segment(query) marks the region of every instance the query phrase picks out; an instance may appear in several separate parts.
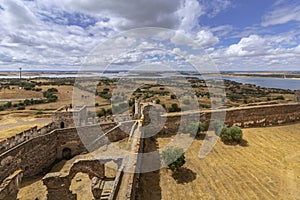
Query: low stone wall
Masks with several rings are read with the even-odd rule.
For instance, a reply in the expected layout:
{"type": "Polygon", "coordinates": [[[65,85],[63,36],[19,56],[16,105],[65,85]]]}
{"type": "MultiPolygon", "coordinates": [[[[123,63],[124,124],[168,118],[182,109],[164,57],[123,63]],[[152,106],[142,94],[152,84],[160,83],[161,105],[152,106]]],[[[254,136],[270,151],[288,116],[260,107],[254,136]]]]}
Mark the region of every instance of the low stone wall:
{"type": "Polygon", "coordinates": [[[22,176],[23,178],[22,170],[18,170],[13,173],[13,174],[8,177],[1,183],[0,188],[0,199],[3,200],[15,200],[17,199],[17,195],[19,191],[19,185],[21,182],[22,176]]]}
{"type": "Polygon", "coordinates": [[[15,146],[35,137],[42,135],[43,135],[52,131],[56,128],[55,127],[54,123],[51,123],[39,129],[37,129],[37,126],[33,127],[18,134],[14,136],[0,142],[0,154],[15,146]]]}

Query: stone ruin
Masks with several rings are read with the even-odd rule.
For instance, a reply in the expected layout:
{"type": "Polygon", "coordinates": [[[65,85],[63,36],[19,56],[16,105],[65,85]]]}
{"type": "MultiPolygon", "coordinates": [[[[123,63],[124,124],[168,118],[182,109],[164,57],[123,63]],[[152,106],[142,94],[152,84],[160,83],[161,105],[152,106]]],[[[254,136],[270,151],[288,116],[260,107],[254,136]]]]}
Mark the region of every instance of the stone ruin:
{"type": "MultiPolygon", "coordinates": [[[[93,146],[93,150],[105,146],[109,143],[121,140],[127,137],[135,121],[131,122],[128,116],[115,116],[118,123],[105,120],[104,122],[90,125],[87,124],[87,106],[75,108],[67,110],[63,107],[55,111],[52,115],[53,122],[49,125],[39,130],[35,127],[9,140],[10,145],[5,148],[0,154],[0,184],[0,199],[10,200],[17,199],[20,184],[23,178],[29,178],[42,173],[47,173],[53,164],[58,162],[63,159],[70,159],[81,154],[86,154],[87,150],[82,141],[83,138],[78,137],[77,131],[82,131],[89,137],[95,137],[97,144],[93,146]],[[104,133],[98,132],[100,127],[104,133]]],[[[68,169],[59,172],[46,174],[42,181],[47,188],[47,199],[51,200],[62,199],[77,199],[76,194],[73,194],[69,189],[72,180],[76,174],[80,172],[88,174],[92,183],[92,192],[95,199],[113,199],[121,195],[120,199],[130,199],[133,195],[134,188],[131,184],[135,183],[135,174],[128,174],[124,175],[123,171],[126,158],[122,155],[118,157],[92,158],[87,157],[74,160],[68,169]],[[116,172],[114,177],[108,177],[105,173],[105,163],[112,162],[117,164],[116,172]],[[121,184],[129,188],[120,194],[118,191],[121,184]],[[113,186],[108,188],[107,184],[113,186]],[[123,178],[125,176],[125,184],[123,178]]],[[[139,141],[143,138],[139,137],[133,139],[134,146],[133,153],[138,153],[141,149],[135,147],[143,143],[139,141]]],[[[138,166],[136,157],[130,162],[133,169],[138,166]]]]}
{"type": "MultiPolygon", "coordinates": [[[[65,111],[60,109],[53,113],[53,121],[51,125],[40,130],[34,129],[27,131],[22,135],[18,135],[14,140],[7,140],[12,144],[0,153],[0,199],[11,200],[16,199],[20,184],[23,178],[28,178],[43,173],[47,173],[53,164],[65,158],[69,159],[82,154],[85,155],[87,150],[77,133],[77,129],[83,130],[87,135],[97,133],[100,137],[95,141],[99,142],[98,147],[105,147],[107,141],[113,142],[126,138],[132,127],[136,127],[135,136],[131,138],[131,150],[135,154],[143,151],[143,134],[152,134],[150,133],[144,133],[144,128],[139,128],[135,123],[140,120],[142,125],[149,125],[149,116],[145,115],[144,111],[153,112],[159,115],[160,110],[151,109],[152,104],[143,104],[138,101],[136,109],[135,120],[123,122],[126,128],[125,133],[120,127],[121,122],[104,122],[91,125],[87,125],[87,107],[82,107],[77,109],[65,111]],[[98,133],[99,126],[105,133],[98,133]],[[80,125],[81,127],[74,128],[74,125],[80,125]]],[[[92,181],[92,186],[91,190],[95,199],[134,199],[139,177],[139,173],[123,173],[124,167],[129,167],[133,171],[137,171],[141,165],[140,156],[128,158],[121,156],[117,157],[107,157],[98,159],[85,157],[76,158],[63,172],[49,173],[44,176],[43,183],[47,187],[49,200],[72,199],[76,199],[76,195],[69,190],[70,181],[77,173],[82,172],[86,173],[92,181]],[[114,162],[118,166],[114,177],[107,178],[105,173],[105,163],[114,162]],[[108,181],[112,187],[106,188],[108,181]],[[124,165],[130,163],[130,166],[124,165]]],[[[293,104],[267,105],[265,106],[254,106],[250,108],[242,108],[226,110],[226,114],[225,125],[237,125],[243,127],[257,127],[268,126],[300,121],[300,104],[295,103],[293,104]]],[[[189,113],[172,113],[159,116],[157,123],[165,121],[164,125],[160,126],[163,130],[162,132],[177,132],[176,127],[182,123],[190,123],[190,121],[182,122],[181,115],[189,115],[189,113]]],[[[206,112],[199,117],[201,121],[208,123],[212,112],[221,112],[217,110],[216,111],[206,112]]],[[[128,120],[128,117],[120,117],[119,120],[128,120]]],[[[158,127],[149,127],[154,130],[158,127]]]]}

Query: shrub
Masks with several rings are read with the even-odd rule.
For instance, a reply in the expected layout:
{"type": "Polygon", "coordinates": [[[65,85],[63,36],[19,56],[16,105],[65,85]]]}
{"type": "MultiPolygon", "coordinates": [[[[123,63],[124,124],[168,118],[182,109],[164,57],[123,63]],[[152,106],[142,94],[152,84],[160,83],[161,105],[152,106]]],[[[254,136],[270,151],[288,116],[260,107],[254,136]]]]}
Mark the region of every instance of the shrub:
{"type": "Polygon", "coordinates": [[[162,152],[162,160],[163,160],[165,164],[167,164],[169,168],[173,171],[177,171],[176,170],[184,165],[186,161],[185,160],[184,150],[182,148],[176,147],[168,147],[167,149],[162,152]]]}
{"type": "Polygon", "coordinates": [[[160,99],[158,99],[154,102],[156,102],[156,104],[160,104],[160,99]]]}
{"type": "Polygon", "coordinates": [[[103,107],[97,114],[98,117],[101,117],[106,115],[106,111],[103,107]]]}
{"type": "Polygon", "coordinates": [[[112,109],[110,108],[106,110],[106,113],[110,115],[112,114],[112,109]]]}
{"type": "Polygon", "coordinates": [[[25,106],[20,106],[16,109],[19,110],[25,110],[25,106]]]}
{"type": "Polygon", "coordinates": [[[186,130],[190,135],[194,136],[198,136],[200,132],[201,132],[205,131],[205,127],[206,127],[205,123],[199,122],[192,122],[194,123],[190,123],[187,127],[186,130]]]}
{"type": "Polygon", "coordinates": [[[242,140],[243,134],[241,128],[236,126],[233,126],[229,128],[230,133],[232,140],[239,142],[242,140]]]}
{"type": "Polygon", "coordinates": [[[231,140],[231,135],[229,129],[226,127],[224,127],[221,132],[220,137],[223,142],[227,142],[231,140]]]}
{"type": "Polygon", "coordinates": [[[284,96],[280,95],[282,96],[278,96],[272,99],[276,100],[285,100],[284,96]]]}
{"type": "Polygon", "coordinates": [[[5,107],[10,108],[12,107],[12,103],[11,102],[7,102],[5,105],[5,107]]]}
{"type": "Polygon", "coordinates": [[[179,112],[181,110],[178,106],[177,104],[172,104],[170,108],[169,107],[169,112],[179,112]]]}
{"type": "Polygon", "coordinates": [[[47,91],[51,93],[55,93],[59,91],[55,88],[51,88],[47,90],[47,91]]]}
{"type": "Polygon", "coordinates": [[[173,94],[169,97],[171,97],[171,99],[176,99],[176,95],[173,94]]]}

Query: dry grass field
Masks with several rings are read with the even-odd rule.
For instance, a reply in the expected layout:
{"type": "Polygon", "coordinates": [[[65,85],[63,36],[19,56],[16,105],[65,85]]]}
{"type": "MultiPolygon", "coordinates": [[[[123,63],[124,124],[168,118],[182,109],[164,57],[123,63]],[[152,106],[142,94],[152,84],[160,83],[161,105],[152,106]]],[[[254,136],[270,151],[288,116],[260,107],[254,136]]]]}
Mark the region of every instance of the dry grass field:
{"type": "MultiPolygon", "coordinates": [[[[247,199],[300,199],[300,124],[293,124],[291,125],[273,127],[244,129],[244,139],[248,142],[248,146],[242,146],[238,145],[234,146],[224,145],[220,140],[215,146],[211,153],[205,159],[199,159],[198,154],[203,140],[199,139],[195,140],[186,153],[186,163],[183,168],[174,174],[169,170],[165,168],[158,171],[142,174],[141,179],[141,184],[138,199],[145,200],[149,199],[153,200],[157,199],[170,200],[178,199],[182,200],[189,199],[247,199]]],[[[155,140],[148,139],[146,143],[146,150],[153,150],[157,145],[160,149],[167,144],[171,138],[166,137],[162,138],[159,137],[155,140]]]]}
{"type": "Polygon", "coordinates": [[[35,115],[36,111],[16,111],[12,112],[8,111],[5,111],[0,113],[0,141],[7,138],[11,137],[17,134],[36,126],[39,128],[51,122],[51,114],[49,114],[35,115]]]}

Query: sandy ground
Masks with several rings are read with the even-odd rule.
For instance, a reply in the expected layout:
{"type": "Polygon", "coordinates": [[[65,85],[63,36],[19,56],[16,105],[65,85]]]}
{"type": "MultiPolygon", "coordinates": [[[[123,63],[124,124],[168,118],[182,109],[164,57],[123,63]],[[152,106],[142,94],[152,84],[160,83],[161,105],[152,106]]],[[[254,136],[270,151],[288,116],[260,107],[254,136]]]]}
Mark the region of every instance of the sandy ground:
{"type": "MultiPolygon", "coordinates": [[[[284,199],[300,199],[300,128],[300,124],[281,126],[277,127],[244,129],[244,139],[248,142],[248,146],[232,146],[224,145],[220,140],[216,145],[211,153],[203,159],[198,158],[199,150],[203,141],[202,139],[195,140],[186,153],[186,163],[183,168],[176,173],[172,174],[171,170],[165,169],[149,173],[143,174],[141,178],[141,186],[139,199],[148,200],[163,199],[167,200],[180,199],[284,199]]],[[[146,141],[146,148],[150,149],[157,144],[160,148],[166,145],[170,140],[170,138],[158,138],[156,142],[146,141]]]]}

